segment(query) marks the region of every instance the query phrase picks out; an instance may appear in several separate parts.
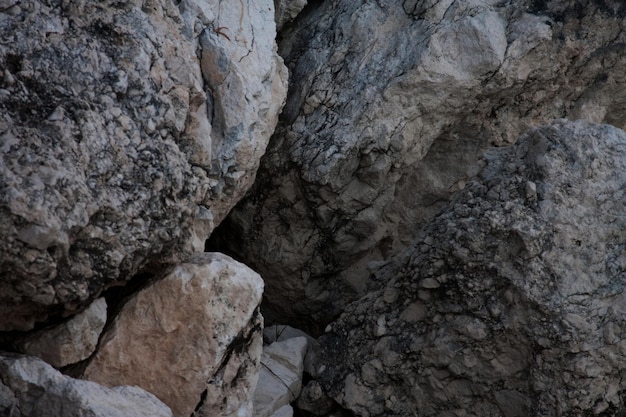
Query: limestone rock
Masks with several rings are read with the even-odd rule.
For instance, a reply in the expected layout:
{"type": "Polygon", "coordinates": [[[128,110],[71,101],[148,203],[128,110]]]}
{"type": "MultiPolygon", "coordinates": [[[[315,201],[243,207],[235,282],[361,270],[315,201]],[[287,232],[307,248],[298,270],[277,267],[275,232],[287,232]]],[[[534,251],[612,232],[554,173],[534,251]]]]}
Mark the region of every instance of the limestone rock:
{"type": "Polygon", "coordinates": [[[297,337],[304,337],[307,341],[307,346],[304,361],[304,372],[314,377],[317,375],[317,357],[319,354],[320,346],[316,339],[303,331],[287,325],[272,325],[264,328],[263,333],[264,344],[271,344],[277,341],[283,341],[297,337]]]}
{"type": "Polygon", "coordinates": [[[18,350],[26,354],[38,357],[57,368],[76,363],[87,358],[94,352],[107,318],[107,306],[104,298],[100,298],[95,301],[84,311],[72,317],[68,320],[51,328],[34,332],[16,343],[18,350]]]}
{"type": "Polygon", "coordinates": [[[143,417],[172,417],[172,411],[153,395],[137,387],[131,386],[123,386],[107,388],[92,382],[74,379],[66,376],[38,358],[8,353],[1,353],[0,358],[0,414],[15,417],[48,416],[81,417],[126,417],[130,416],[143,417]]]}
{"type": "Polygon", "coordinates": [[[289,405],[285,405],[280,408],[270,416],[273,417],[293,417],[294,411],[293,413],[293,408],[289,405]]]}
{"type": "Polygon", "coordinates": [[[136,385],[154,394],[171,408],[175,416],[190,416],[195,409],[195,416],[229,416],[250,415],[252,394],[257,380],[262,342],[262,318],[258,311],[264,283],[254,271],[222,254],[214,253],[197,254],[189,262],[179,266],[168,276],[141,291],[124,305],[111,328],[103,337],[98,351],[86,368],[83,377],[107,386],[124,385],[136,385]]]}
{"type": "Polygon", "coordinates": [[[265,317],[270,323],[279,320],[321,333],[327,322],[341,312],[346,303],[368,292],[367,265],[374,260],[387,259],[409,245],[422,225],[435,215],[452,193],[464,187],[468,179],[477,173],[479,156],[486,147],[509,145],[528,128],[560,117],[577,118],[623,126],[626,98],[624,17],[626,6],[623,2],[492,1],[406,0],[401,8],[396,1],[325,1],[309,6],[281,34],[280,50],[290,71],[290,93],[280,122],[263,161],[256,186],[236,208],[215,241],[260,272],[266,281],[265,317]]]}
{"type": "Polygon", "coordinates": [[[108,287],[123,284],[138,272],[149,274],[178,263],[203,246],[210,233],[251,184],[285,98],[287,73],[276,51],[273,2],[269,0],[224,3],[217,0],[64,2],[25,0],[0,6],[0,222],[0,330],[31,330],[37,321],[45,321],[50,315],[76,313],[108,287]]]}
{"type": "Polygon", "coordinates": [[[254,393],[254,417],[270,417],[282,407],[288,405],[298,397],[302,388],[302,375],[304,367],[304,358],[308,343],[306,337],[296,337],[276,342],[264,347],[261,362],[262,364],[256,389],[254,393]]]}
{"type": "Polygon", "coordinates": [[[550,125],[530,130],[515,146],[489,151],[482,174],[456,195],[443,211],[424,227],[411,247],[379,269],[374,277],[383,287],[352,304],[319,340],[323,347],[321,381],[332,397],[359,416],[417,415],[424,416],[461,415],[499,416],[622,415],[626,410],[622,394],[626,389],[626,325],[624,284],[626,280],[626,190],[626,132],[610,126],[560,120],[550,125]],[[438,285],[421,285],[426,280],[437,281],[438,285]]]}

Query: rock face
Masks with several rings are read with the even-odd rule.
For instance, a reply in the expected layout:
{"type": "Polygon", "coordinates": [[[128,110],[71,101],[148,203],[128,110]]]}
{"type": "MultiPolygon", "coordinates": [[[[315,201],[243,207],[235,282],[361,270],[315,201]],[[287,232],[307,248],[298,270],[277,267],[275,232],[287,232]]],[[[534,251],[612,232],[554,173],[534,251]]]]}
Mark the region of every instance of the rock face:
{"type": "Polygon", "coordinates": [[[89,381],[78,380],[65,376],[38,358],[13,354],[3,353],[0,357],[0,413],[7,416],[18,417],[43,416],[90,417],[126,417],[131,416],[144,417],[172,417],[171,410],[151,394],[137,387],[123,386],[110,389],[89,381]]]}
{"type": "Polygon", "coordinates": [[[0,330],[30,330],[36,321],[78,310],[109,286],[122,284],[139,271],[148,273],[179,262],[204,245],[205,239],[252,183],[259,163],[275,125],[286,94],[286,72],[276,52],[273,4],[271,0],[234,2],[227,6],[218,0],[69,2],[11,1],[1,2],[0,15],[0,236],[0,330]]]}
{"type": "Polygon", "coordinates": [[[102,338],[99,350],[86,368],[83,377],[107,386],[136,385],[154,394],[171,408],[175,416],[249,416],[252,410],[251,396],[257,381],[262,342],[262,319],[258,310],[264,284],[256,272],[222,254],[205,253],[195,256],[190,262],[178,266],[170,275],[138,293],[123,306],[112,327],[102,338]]]}
{"type": "Polygon", "coordinates": [[[433,221],[429,222],[409,249],[378,269],[374,277],[383,287],[352,304],[321,340],[325,368],[319,378],[331,396],[359,416],[419,415],[424,416],[500,416],[621,415],[626,411],[623,396],[626,391],[626,315],[626,216],[626,133],[610,126],[558,121],[551,125],[528,131],[513,147],[493,150],[486,155],[487,164],[478,179],[469,183],[433,221]]]}
{"type": "Polygon", "coordinates": [[[107,306],[104,298],[100,298],[95,301],[84,311],[72,317],[65,322],[51,328],[34,332],[15,343],[19,351],[26,354],[39,357],[56,368],[60,368],[87,359],[94,351],[97,345],[99,337],[104,327],[107,317],[107,306]]]}
{"type": "Polygon", "coordinates": [[[259,271],[266,281],[266,319],[290,319],[321,328],[341,311],[346,302],[364,294],[369,284],[365,266],[372,260],[387,259],[413,241],[416,231],[439,210],[448,197],[478,171],[477,160],[487,146],[511,144],[528,127],[560,117],[582,118],[592,122],[607,122],[624,128],[625,94],[623,68],[626,64],[624,20],[626,7],[622,2],[490,1],[404,1],[401,8],[396,1],[341,0],[311,3],[281,34],[281,52],[290,71],[290,93],[278,127],[264,158],[257,183],[247,198],[238,205],[215,240],[217,247],[225,247],[259,271]]]}

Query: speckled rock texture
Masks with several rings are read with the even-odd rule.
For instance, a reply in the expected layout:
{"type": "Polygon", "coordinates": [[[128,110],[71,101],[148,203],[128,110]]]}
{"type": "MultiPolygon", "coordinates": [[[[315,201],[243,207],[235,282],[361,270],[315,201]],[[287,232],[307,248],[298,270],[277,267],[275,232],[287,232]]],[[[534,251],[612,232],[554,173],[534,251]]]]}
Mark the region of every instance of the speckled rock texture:
{"type": "Polygon", "coordinates": [[[623,129],[626,98],[625,77],[626,5],[619,1],[503,1],[489,0],[367,1],[342,0],[310,3],[280,34],[280,50],[290,71],[289,97],[276,132],[264,158],[257,183],[247,198],[238,205],[223,229],[223,246],[264,275],[267,284],[265,314],[267,320],[287,320],[319,331],[341,312],[346,303],[365,294],[370,284],[366,270],[368,262],[388,259],[411,243],[419,229],[478,171],[477,159],[486,148],[511,144],[528,128],[563,117],[612,124],[623,129]]]}
{"type": "Polygon", "coordinates": [[[255,173],[286,97],[286,71],[276,51],[273,1],[269,0],[232,2],[184,0],[175,2],[154,0],[121,2],[7,0],[0,3],[0,256],[0,330],[29,330],[38,322],[79,311],[107,287],[124,284],[137,273],[156,274],[204,248],[204,240],[254,181],[255,173]]]}
{"type": "Polygon", "coordinates": [[[336,400],[359,416],[551,416],[623,415],[626,411],[624,402],[626,362],[626,133],[611,126],[561,120],[529,131],[512,147],[491,150],[485,157],[486,167],[421,232],[409,249],[378,268],[373,278],[380,283],[380,289],[350,305],[341,318],[330,326],[329,333],[321,337],[323,370],[318,379],[336,400]]]}

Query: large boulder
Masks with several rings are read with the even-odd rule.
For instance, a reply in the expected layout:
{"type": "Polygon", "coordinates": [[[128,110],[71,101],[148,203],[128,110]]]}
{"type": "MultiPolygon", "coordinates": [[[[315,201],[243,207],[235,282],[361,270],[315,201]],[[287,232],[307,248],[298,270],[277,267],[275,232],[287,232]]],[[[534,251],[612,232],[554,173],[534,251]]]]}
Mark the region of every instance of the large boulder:
{"type": "Polygon", "coordinates": [[[38,358],[8,353],[0,353],[0,414],[4,416],[19,417],[46,416],[81,417],[172,417],[172,411],[153,395],[137,387],[131,386],[123,386],[107,388],[93,382],[75,379],[66,376],[38,358]]]}
{"type": "Polygon", "coordinates": [[[78,311],[108,287],[123,284],[139,271],[148,274],[177,263],[204,246],[205,239],[252,183],[286,95],[286,70],[276,52],[273,2],[269,0],[224,3],[217,0],[64,2],[6,1],[0,6],[0,248],[0,330],[28,330],[41,321],[78,311]]]}
{"type": "Polygon", "coordinates": [[[336,400],[359,416],[419,415],[424,416],[542,416],[623,415],[626,411],[624,402],[626,362],[626,188],[626,133],[614,127],[562,120],[524,134],[515,146],[488,152],[482,174],[460,191],[439,215],[424,228],[409,249],[378,269],[374,277],[383,287],[352,304],[320,340],[323,349],[320,381],[336,400]]]}
{"type": "Polygon", "coordinates": [[[195,416],[251,416],[253,392],[257,381],[261,356],[263,321],[258,308],[262,297],[263,281],[254,271],[222,254],[203,253],[176,267],[171,274],[136,294],[122,308],[108,331],[102,336],[99,348],[83,373],[83,377],[106,386],[136,385],[154,394],[172,409],[175,417],[189,416],[195,411],[195,416]]]}
{"type": "Polygon", "coordinates": [[[237,207],[214,242],[217,248],[226,248],[261,272],[267,284],[264,314],[269,321],[286,320],[317,332],[349,302],[367,292],[366,266],[373,260],[387,259],[411,243],[417,231],[478,169],[479,154],[490,145],[510,145],[526,128],[564,116],[624,126],[626,95],[624,68],[626,64],[624,20],[626,5],[618,1],[460,1],[444,0],[368,1],[341,0],[311,3],[281,34],[281,52],[290,71],[290,93],[278,127],[264,158],[258,180],[250,194],[237,207]]]}

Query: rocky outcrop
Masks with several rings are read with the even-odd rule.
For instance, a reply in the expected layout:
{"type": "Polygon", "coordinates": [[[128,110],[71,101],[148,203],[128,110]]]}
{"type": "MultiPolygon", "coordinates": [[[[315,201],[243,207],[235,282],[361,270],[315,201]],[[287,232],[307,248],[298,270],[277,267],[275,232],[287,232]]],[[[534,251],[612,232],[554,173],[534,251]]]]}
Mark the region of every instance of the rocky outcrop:
{"type": "Polygon", "coordinates": [[[264,284],[256,272],[222,254],[198,254],[188,262],[177,267],[171,274],[138,293],[123,306],[110,329],[103,335],[99,349],[84,371],[83,377],[107,386],[136,385],[154,394],[172,409],[174,416],[242,416],[251,415],[251,398],[257,381],[261,354],[263,322],[258,310],[264,284]]]}
{"type": "Polygon", "coordinates": [[[72,2],[8,1],[0,4],[0,222],[0,330],[31,330],[35,323],[79,311],[108,287],[123,284],[137,273],[156,274],[204,248],[204,240],[251,185],[286,95],[286,72],[276,52],[273,4],[271,0],[226,4],[217,0],[72,2]]]}
{"type": "Polygon", "coordinates": [[[452,193],[460,189],[478,170],[479,155],[490,145],[510,145],[526,128],[561,117],[578,118],[624,127],[625,78],[620,68],[626,66],[624,20],[626,5],[616,1],[591,2],[523,1],[512,2],[435,0],[431,1],[377,2],[345,0],[311,3],[281,34],[281,52],[291,73],[289,98],[252,192],[233,212],[215,242],[216,247],[228,249],[259,271],[266,281],[266,319],[288,319],[320,332],[328,321],[341,312],[345,303],[368,292],[366,265],[373,260],[387,259],[411,243],[420,227],[439,210],[452,193]]]}
{"type": "Polygon", "coordinates": [[[0,353],[0,412],[3,416],[20,417],[43,416],[86,417],[172,417],[171,410],[151,394],[137,387],[125,386],[106,388],[92,382],[74,379],[63,375],[52,367],[38,358],[8,353],[0,353]]]}
{"type": "Polygon", "coordinates": [[[335,399],[359,416],[419,415],[424,416],[539,416],[622,415],[626,410],[623,398],[626,388],[626,322],[624,318],[626,270],[626,191],[626,133],[611,126],[562,121],[528,131],[514,147],[492,150],[486,156],[486,166],[478,178],[469,182],[435,219],[427,224],[410,248],[377,270],[374,276],[382,288],[353,303],[320,341],[324,351],[320,381],[335,399]]]}

